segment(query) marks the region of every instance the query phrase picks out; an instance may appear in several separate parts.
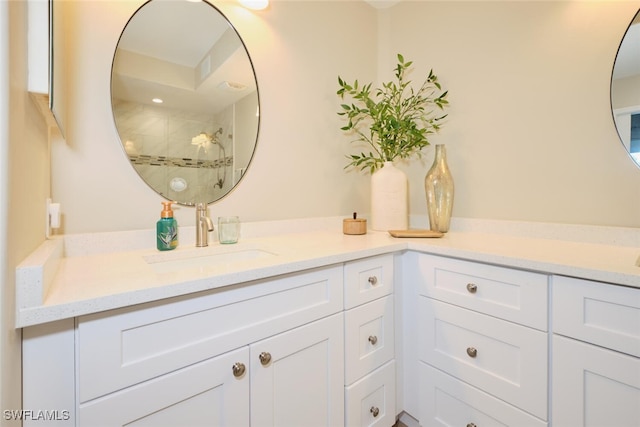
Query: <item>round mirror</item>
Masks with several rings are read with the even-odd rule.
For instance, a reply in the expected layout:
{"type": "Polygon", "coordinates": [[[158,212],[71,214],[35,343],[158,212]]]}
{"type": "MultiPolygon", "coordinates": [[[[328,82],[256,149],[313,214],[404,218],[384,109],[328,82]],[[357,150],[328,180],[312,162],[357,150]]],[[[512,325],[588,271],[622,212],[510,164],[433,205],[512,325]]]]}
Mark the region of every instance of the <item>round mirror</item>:
{"type": "Polygon", "coordinates": [[[640,167],[640,9],[636,14],[628,28],[618,50],[613,69],[611,84],[611,101],[613,116],[620,139],[636,164],[640,167]]]}
{"type": "Polygon", "coordinates": [[[230,192],[242,178],[251,160],[256,145],[259,123],[259,100],[254,69],[243,41],[223,14],[207,1],[179,1],[151,0],[142,5],[129,20],[120,37],[114,55],[111,77],[111,102],[116,127],[128,159],[143,180],[164,198],[187,205],[216,202],[230,192]]]}

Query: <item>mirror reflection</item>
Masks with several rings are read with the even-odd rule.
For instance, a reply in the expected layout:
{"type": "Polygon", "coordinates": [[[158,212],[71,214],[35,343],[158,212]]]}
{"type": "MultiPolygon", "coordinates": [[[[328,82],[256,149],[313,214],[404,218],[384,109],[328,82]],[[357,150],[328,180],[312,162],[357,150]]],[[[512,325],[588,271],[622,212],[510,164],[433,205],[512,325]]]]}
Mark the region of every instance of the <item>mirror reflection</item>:
{"type": "Polygon", "coordinates": [[[613,114],[617,130],[622,142],[636,164],[640,167],[640,9],[633,19],[620,45],[616,58],[613,70],[611,86],[611,102],[613,114]]]}
{"type": "Polygon", "coordinates": [[[151,0],[138,9],[124,28],[116,49],[113,62],[111,89],[114,120],[124,149],[132,165],[147,184],[165,198],[182,204],[193,205],[200,202],[211,203],[225,196],[242,178],[254,153],[259,123],[259,103],[256,80],[248,52],[238,34],[228,21],[214,6],[205,2],[151,0]]]}

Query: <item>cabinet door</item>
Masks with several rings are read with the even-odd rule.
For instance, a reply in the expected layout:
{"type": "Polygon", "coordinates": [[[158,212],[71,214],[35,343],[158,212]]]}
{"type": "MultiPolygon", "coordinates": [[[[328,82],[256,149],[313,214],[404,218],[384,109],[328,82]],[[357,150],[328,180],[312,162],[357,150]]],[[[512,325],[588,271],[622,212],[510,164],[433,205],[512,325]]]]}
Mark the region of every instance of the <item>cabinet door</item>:
{"type": "Polygon", "coordinates": [[[78,412],[78,426],[122,426],[149,427],[196,426],[249,426],[249,388],[250,384],[248,376],[249,352],[248,346],[160,377],[88,402],[81,405],[78,412]]]}
{"type": "Polygon", "coordinates": [[[635,427],[640,425],[640,359],[592,345],[560,336],[554,335],[553,341],[552,396],[552,424],[558,426],[598,426],[635,427]]]}
{"type": "Polygon", "coordinates": [[[343,425],[344,419],[344,407],[343,392],[344,370],[343,315],[340,313],[272,337],[251,345],[250,351],[251,401],[251,423],[252,427],[263,426],[291,427],[300,426],[310,427],[317,426],[333,427],[343,425]]]}

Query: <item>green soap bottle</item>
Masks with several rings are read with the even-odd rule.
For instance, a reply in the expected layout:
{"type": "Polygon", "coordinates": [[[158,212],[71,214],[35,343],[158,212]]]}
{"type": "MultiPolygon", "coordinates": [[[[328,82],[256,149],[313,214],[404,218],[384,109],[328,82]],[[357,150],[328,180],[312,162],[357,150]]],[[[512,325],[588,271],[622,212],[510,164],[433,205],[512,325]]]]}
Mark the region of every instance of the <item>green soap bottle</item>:
{"type": "Polygon", "coordinates": [[[178,245],[178,225],[176,220],[173,216],[173,211],[171,208],[172,201],[168,202],[162,202],[163,206],[163,210],[161,212],[161,219],[158,220],[156,229],[157,233],[157,249],[161,251],[166,251],[175,249],[178,245]]]}

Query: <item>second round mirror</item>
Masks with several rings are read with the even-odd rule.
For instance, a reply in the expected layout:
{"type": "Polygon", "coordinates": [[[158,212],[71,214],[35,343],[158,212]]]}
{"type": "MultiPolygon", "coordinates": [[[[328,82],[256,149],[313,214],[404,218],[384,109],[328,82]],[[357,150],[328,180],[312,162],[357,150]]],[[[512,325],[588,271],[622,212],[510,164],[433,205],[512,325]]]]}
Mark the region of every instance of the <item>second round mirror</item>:
{"type": "Polygon", "coordinates": [[[623,144],[633,160],[640,166],[640,9],[631,22],[620,45],[614,65],[611,83],[611,101],[613,116],[618,133],[623,144]]]}

